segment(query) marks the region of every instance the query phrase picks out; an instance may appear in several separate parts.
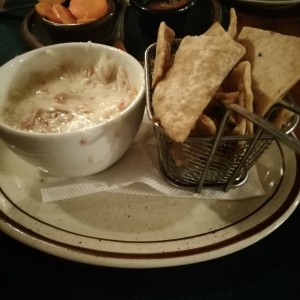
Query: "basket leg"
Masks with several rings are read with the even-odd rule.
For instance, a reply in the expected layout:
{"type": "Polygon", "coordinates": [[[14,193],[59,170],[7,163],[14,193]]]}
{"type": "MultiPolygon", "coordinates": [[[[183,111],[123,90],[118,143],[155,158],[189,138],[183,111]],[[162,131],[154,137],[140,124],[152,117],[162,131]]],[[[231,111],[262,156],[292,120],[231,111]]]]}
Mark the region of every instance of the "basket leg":
{"type": "Polygon", "coordinates": [[[229,110],[228,109],[222,119],[219,130],[218,131],[212,148],[209,155],[204,169],[197,186],[196,191],[198,193],[200,193],[203,187],[206,177],[208,171],[213,158],[219,144],[220,140],[222,136],[230,115],[232,112],[229,110]]]}

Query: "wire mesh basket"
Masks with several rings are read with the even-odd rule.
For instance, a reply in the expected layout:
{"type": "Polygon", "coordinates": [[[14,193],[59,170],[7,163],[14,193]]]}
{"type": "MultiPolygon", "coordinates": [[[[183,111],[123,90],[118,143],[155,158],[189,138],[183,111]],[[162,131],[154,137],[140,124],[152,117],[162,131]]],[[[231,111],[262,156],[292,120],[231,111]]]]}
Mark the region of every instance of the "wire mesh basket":
{"type": "MultiPolygon", "coordinates": [[[[245,182],[249,171],[261,155],[265,152],[275,139],[279,139],[295,150],[300,153],[300,142],[290,134],[298,123],[300,113],[300,109],[288,101],[281,101],[272,107],[267,115],[263,118],[248,112],[240,106],[233,104],[229,107],[224,115],[216,136],[212,137],[189,137],[182,143],[175,142],[168,136],[160,124],[155,120],[152,105],[152,91],[151,86],[155,55],[156,51],[156,43],[148,47],[145,54],[146,96],[147,112],[149,118],[153,123],[157,144],[158,156],[161,172],[165,179],[175,186],[180,188],[193,190],[199,192],[204,188],[229,190],[230,188],[238,186],[245,182]],[[254,135],[248,136],[227,136],[223,135],[224,129],[232,112],[240,114],[255,124],[257,129],[254,135]],[[269,120],[273,114],[279,107],[294,111],[294,116],[286,127],[282,129],[278,129],[269,122],[269,120]]],[[[181,40],[177,39],[172,43],[172,52],[175,53],[181,40]]]]}

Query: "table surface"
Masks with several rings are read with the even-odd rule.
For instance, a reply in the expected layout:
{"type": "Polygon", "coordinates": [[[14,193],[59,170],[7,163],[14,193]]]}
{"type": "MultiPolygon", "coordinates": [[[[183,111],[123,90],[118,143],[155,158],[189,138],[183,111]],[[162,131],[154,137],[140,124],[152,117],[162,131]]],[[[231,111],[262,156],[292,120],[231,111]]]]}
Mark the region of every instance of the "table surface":
{"type": "MultiPolygon", "coordinates": [[[[230,255],[209,261],[183,266],[155,269],[122,269],[94,266],[66,260],[44,253],[23,244],[0,232],[0,299],[59,299],[68,297],[72,299],[224,299],[299,299],[300,289],[300,248],[299,244],[300,212],[299,207],[282,225],[269,235],[255,244],[230,255]]],[[[286,34],[300,36],[300,12],[299,7],[283,11],[270,11],[257,10],[236,6],[240,26],[247,25],[272,30],[286,34]]],[[[21,21],[27,11],[21,11],[14,14],[0,17],[0,65],[17,55],[28,50],[25,45],[20,32],[21,21]]],[[[300,103],[300,87],[298,83],[292,90],[295,100],[300,103]]],[[[7,6],[32,2],[29,0],[7,0],[7,6]]],[[[299,126],[296,131],[299,137],[299,126]]]]}

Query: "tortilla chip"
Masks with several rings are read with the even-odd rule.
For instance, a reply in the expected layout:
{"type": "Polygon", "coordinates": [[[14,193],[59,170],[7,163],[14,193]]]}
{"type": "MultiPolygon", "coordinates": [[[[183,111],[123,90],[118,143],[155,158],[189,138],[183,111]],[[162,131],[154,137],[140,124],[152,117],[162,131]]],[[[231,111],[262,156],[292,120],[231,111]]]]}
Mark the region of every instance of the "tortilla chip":
{"type": "Polygon", "coordinates": [[[198,119],[195,125],[190,134],[190,136],[198,136],[196,137],[205,136],[215,136],[217,132],[217,128],[215,123],[211,117],[203,113],[198,119]]]}
{"type": "Polygon", "coordinates": [[[213,105],[217,103],[215,102],[220,102],[225,106],[223,107],[228,108],[230,104],[235,103],[236,103],[239,96],[239,92],[238,91],[230,92],[224,92],[224,90],[221,92],[217,92],[214,96],[211,103],[212,103],[213,105]]]}
{"type": "Polygon", "coordinates": [[[232,38],[235,39],[236,39],[237,35],[237,17],[236,12],[234,8],[230,8],[230,22],[227,31],[232,38]]]}
{"type": "Polygon", "coordinates": [[[185,153],[184,148],[184,144],[175,142],[172,142],[170,146],[170,153],[177,167],[184,166],[187,162],[188,159],[185,153]]]}
{"type": "Polygon", "coordinates": [[[218,36],[222,36],[224,33],[224,29],[219,22],[214,22],[216,23],[213,23],[207,31],[202,34],[204,35],[217,37],[218,36]]]}
{"type": "MultiPolygon", "coordinates": [[[[218,129],[220,126],[220,124],[224,116],[225,112],[229,107],[232,103],[237,103],[239,96],[240,93],[236,91],[237,92],[224,93],[226,92],[217,92],[208,106],[205,111],[214,121],[218,129]]],[[[235,114],[230,114],[226,127],[224,130],[224,135],[229,135],[238,134],[233,131],[238,129],[239,128],[239,124],[235,114]]]]}
{"type": "Polygon", "coordinates": [[[292,117],[294,116],[294,112],[286,109],[281,108],[276,114],[276,115],[273,121],[272,122],[276,127],[280,128],[284,128],[290,122],[292,117]]]}
{"type": "Polygon", "coordinates": [[[246,47],[246,54],[244,59],[250,61],[252,68],[252,87],[254,98],[254,111],[263,117],[272,105],[282,99],[289,89],[297,83],[300,79],[300,38],[281,34],[265,30],[249,27],[243,27],[238,37],[238,41],[246,47]]]}
{"type": "Polygon", "coordinates": [[[166,71],[170,66],[171,56],[171,45],[173,40],[175,36],[175,32],[170,28],[167,26],[165,22],[161,22],[158,31],[157,43],[156,48],[156,54],[154,64],[154,68],[152,80],[152,89],[155,88],[156,84],[161,80],[164,75],[166,71]]]}
{"type": "MultiPolygon", "coordinates": [[[[223,90],[227,92],[231,92],[238,91],[239,95],[236,103],[247,111],[253,114],[253,94],[251,86],[251,66],[249,61],[243,61],[237,65],[227,77],[222,84],[223,90]]],[[[235,134],[242,135],[246,134],[253,135],[253,123],[239,114],[236,114],[237,126],[233,133],[235,134]]]]}
{"type": "Polygon", "coordinates": [[[170,138],[178,142],[183,142],[188,136],[195,123],[219,88],[224,79],[245,53],[245,48],[241,45],[233,40],[223,28],[223,34],[220,36],[211,36],[204,34],[200,36],[186,36],[182,41],[175,55],[174,62],[172,66],[165,75],[163,79],[159,81],[153,93],[152,102],[155,117],[160,120],[162,126],[170,138]]]}

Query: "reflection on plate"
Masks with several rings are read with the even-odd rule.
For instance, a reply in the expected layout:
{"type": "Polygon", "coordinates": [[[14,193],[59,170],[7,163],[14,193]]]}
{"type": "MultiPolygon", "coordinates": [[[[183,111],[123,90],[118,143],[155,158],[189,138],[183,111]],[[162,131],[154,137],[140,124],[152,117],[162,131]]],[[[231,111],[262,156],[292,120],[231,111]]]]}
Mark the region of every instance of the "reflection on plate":
{"type": "MultiPolygon", "coordinates": [[[[184,26],[183,35],[195,35],[200,34],[207,30],[213,22],[218,21],[226,28],[227,28],[229,21],[228,11],[226,7],[214,0],[201,0],[203,1],[198,1],[184,26]]],[[[149,45],[154,42],[154,39],[146,36],[142,31],[135,13],[130,6],[127,9],[125,17],[125,26],[124,33],[125,39],[124,43],[128,52],[142,62],[144,59],[144,52],[149,45]]],[[[53,42],[37,18],[34,9],[25,18],[22,24],[22,34],[28,46],[32,49],[52,44],[53,42]]]]}
{"type": "Polygon", "coordinates": [[[17,157],[0,142],[0,229],[21,242],[48,253],[68,259],[97,265],[136,268],[173,266],[194,263],[217,258],[239,250],[256,242],[269,234],[285,221],[296,208],[299,202],[300,163],[294,152],[285,146],[274,143],[257,162],[257,169],[263,186],[266,192],[265,196],[238,201],[218,201],[214,199],[198,199],[140,196],[112,193],[102,193],[46,204],[41,203],[40,187],[41,181],[38,170],[17,157]]]}

